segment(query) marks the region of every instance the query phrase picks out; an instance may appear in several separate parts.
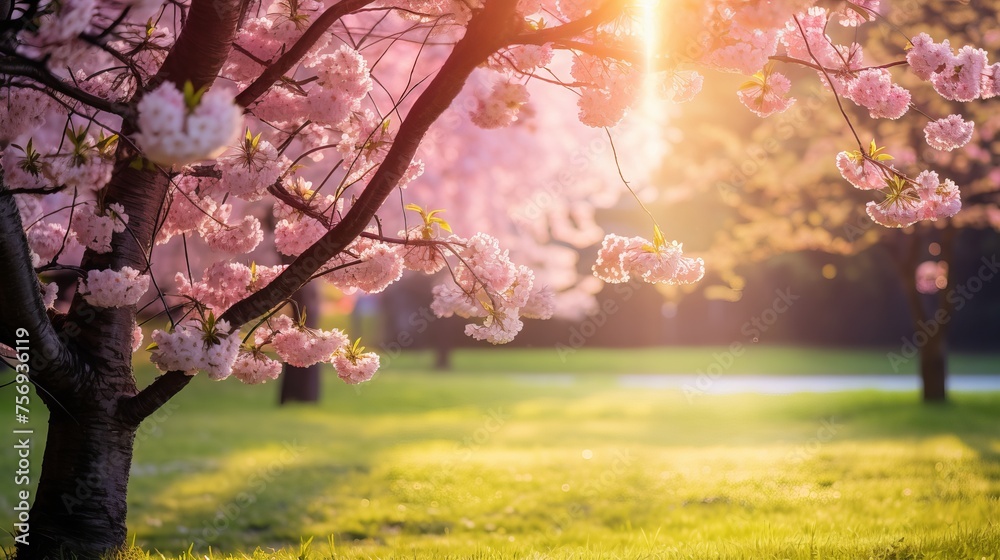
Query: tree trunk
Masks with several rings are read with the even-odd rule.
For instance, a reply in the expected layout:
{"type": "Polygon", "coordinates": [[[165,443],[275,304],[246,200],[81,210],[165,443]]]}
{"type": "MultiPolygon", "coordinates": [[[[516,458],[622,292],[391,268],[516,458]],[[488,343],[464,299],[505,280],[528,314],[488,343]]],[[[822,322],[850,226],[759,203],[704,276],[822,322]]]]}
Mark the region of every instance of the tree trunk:
{"type": "Polygon", "coordinates": [[[946,356],[946,338],[943,327],[938,332],[928,338],[928,342],[920,350],[920,371],[922,382],[922,395],[924,403],[938,403],[947,401],[946,382],[947,363],[946,356]]]}
{"type": "Polygon", "coordinates": [[[321,368],[319,364],[306,367],[298,367],[285,364],[282,377],[279,403],[284,404],[292,402],[315,403],[319,402],[321,391],[321,368]]]}
{"type": "MultiPolygon", "coordinates": [[[[297,367],[286,364],[281,379],[280,404],[295,402],[315,403],[319,402],[321,393],[321,376],[322,368],[320,364],[316,364],[306,367],[297,367]]],[[[319,327],[319,318],[321,314],[319,293],[313,282],[302,287],[292,298],[300,310],[306,311],[306,327],[315,328],[319,327]]]]}
{"type": "Polygon", "coordinates": [[[444,339],[444,337],[440,337],[440,339],[436,341],[435,348],[435,370],[444,371],[450,370],[452,366],[451,361],[451,347],[450,342],[444,339]]]}
{"type": "MultiPolygon", "coordinates": [[[[916,344],[919,348],[919,366],[921,378],[922,400],[926,403],[941,403],[947,400],[946,380],[947,374],[946,348],[947,330],[953,311],[953,307],[946,297],[946,290],[941,290],[934,300],[934,312],[928,315],[922,295],[917,289],[915,274],[926,240],[921,238],[919,232],[901,237],[900,243],[904,243],[900,250],[891,253],[902,282],[912,314],[914,330],[913,338],[916,342],[921,334],[927,338],[924,344],[916,344]],[[938,316],[948,317],[947,321],[939,321],[938,316]]],[[[951,260],[954,229],[950,227],[944,230],[941,243],[943,252],[941,258],[947,262],[951,260]]],[[[951,271],[955,267],[949,266],[948,284],[950,288],[954,279],[951,271]]]]}
{"type": "Polygon", "coordinates": [[[81,560],[95,559],[126,544],[127,485],[132,458],[136,427],[124,424],[110,415],[100,411],[71,415],[53,406],[38,487],[30,514],[30,530],[26,536],[27,542],[18,541],[17,559],[77,558],[81,560]]]}
{"type": "Polygon", "coordinates": [[[956,281],[954,253],[957,230],[950,225],[940,231],[940,259],[948,264],[946,288],[939,291],[935,300],[936,309],[926,325],[933,325],[933,332],[928,332],[928,341],[920,350],[920,369],[923,392],[923,402],[928,403],[941,403],[947,401],[947,334],[955,311],[953,302],[947,295],[956,281]]]}

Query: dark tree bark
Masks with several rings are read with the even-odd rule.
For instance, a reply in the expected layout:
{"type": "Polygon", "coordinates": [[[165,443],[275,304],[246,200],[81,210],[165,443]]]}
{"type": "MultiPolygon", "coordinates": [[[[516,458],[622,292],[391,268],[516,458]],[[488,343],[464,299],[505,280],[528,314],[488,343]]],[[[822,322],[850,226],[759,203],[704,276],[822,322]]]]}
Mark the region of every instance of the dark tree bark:
{"type": "MultiPolygon", "coordinates": [[[[322,368],[320,363],[307,367],[297,367],[286,364],[281,378],[280,399],[280,405],[292,402],[315,403],[319,402],[321,393],[321,378],[322,368]]],[[[319,327],[318,320],[321,312],[319,294],[314,284],[307,284],[295,294],[293,298],[299,308],[306,311],[306,326],[312,328],[319,327]]]]}
{"type": "Polygon", "coordinates": [[[54,405],[49,422],[48,433],[38,487],[31,513],[28,546],[18,546],[17,557],[31,559],[73,557],[82,559],[97,558],[111,550],[122,547],[126,541],[127,487],[137,426],[124,423],[104,411],[94,409],[71,414],[54,405]]]}
{"type": "Polygon", "coordinates": [[[929,336],[927,344],[920,348],[920,372],[922,384],[922,400],[926,403],[939,403],[947,401],[947,391],[946,387],[947,373],[946,344],[946,338],[943,325],[936,335],[929,336]]]}
{"type": "Polygon", "coordinates": [[[923,401],[927,403],[942,403],[947,401],[947,342],[948,328],[953,320],[954,304],[947,296],[948,290],[954,285],[955,279],[953,257],[957,230],[949,224],[941,231],[940,240],[941,251],[940,258],[948,264],[947,287],[939,292],[934,300],[934,313],[928,316],[927,320],[922,326],[918,324],[918,330],[926,333],[928,337],[927,343],[920,349],[920,367],[923,401]]]}
{"type": "MultiPolygon", "coordinates": [[[[910,309],[914,328],[908,340],[917,348],[918,366],[921,382],[922,401],[926,403],[947,403],[947,334],[954,310],[946,295],[947,289],[941,290],[933,301],[932,312],[928,313],[924,297],[917,289],[915,273],[920,261],[920,249],[927,243],[919,231],[898,238],[901,248],[893,255],[910,309]]],[[[953,226],[947,226],[941,233],[940,244],[942,248],[941,259],[951,264],[955,232],[953,226]]],[[[953,285],[953,266],[949,266],[948,285],[953,285]]]]}

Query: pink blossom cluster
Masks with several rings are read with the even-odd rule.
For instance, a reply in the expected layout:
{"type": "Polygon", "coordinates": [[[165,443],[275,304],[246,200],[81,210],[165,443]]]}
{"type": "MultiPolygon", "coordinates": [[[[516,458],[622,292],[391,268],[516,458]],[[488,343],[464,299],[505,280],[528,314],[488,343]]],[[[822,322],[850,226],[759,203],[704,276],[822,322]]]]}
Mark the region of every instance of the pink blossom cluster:
{"type": "Polygon", "coordinates": [[[880,6],[880,0],[851,0],[856,10],[846,5],[838,11],[840,17],[839,22],[842,25],[848,27],[856,27],[864,23],[875,19],[873,13],[877,14],[880,6]],[[867,16],[863,16],[861,12],[868,12],[867,16]]]}
{"type": "Polygon", "coordinates": [[[274,232],[275,249],[281,254],[291,256],[298,256],[322,237],[328,230],[327,226],[312,215],[319,215],[327,219],[338,219],[343,209],[343,199],[338,199],[332,195],[322,195],[311,190],[312,184],[298,176],[292,183],[284,185],[286,193],[295,198],[299,206],[309,209],[311,215],[296,208],[279,201],[274,207],[273,213],[276,221],[274,232]]]}
{"type": "Polygon", "coordinates": [[[106,210],[95,212],[94,205],[84,204],[76,208],[72,221],[72,229],[78,241],[88,248],[98,253],[107,253],[111,251],[111,242],[112,234],[124,232],[129,219],[121,204],[111,203],[106,210]]]}
{"type": "Polygon", "coordinates": [[[675,241],[670,243],[651,242],[641,237],[624,237],[612,234],[605,237],[593,268],[594,275],[601,280],[610,283],[625,283],[635,276],[648,283],[661,283],[670,285],[695,283],[700,280],[705,273],[704,262],[701,258],[684,257],[681,244],[675,241]]]}
{"type": "Polygon", "coordinates": [[[328,230],[326,226],[315,218],[302,214],[297,214],[279,220],[274,231],[276,248],[279,253],[290,256],[298,256],[322,237],[328,230]]]}
{"type": "Polygon", "coordinates": [[[170,332],[157,329],[153,331],[152,336],[155,346],[151,352],[150,359],[160,371],[181,371],[189,375],[194,375],[200,370],[205,371],[213,381],[226,379],[233,371],[233,367],[240,349],[241,338],[238,330],[232,330],[228,322],[224,320],[215,321],[213,315],[206,320],[194,320],[178,325],[170,332]]]}
{"type": "Polygon", "coordinates": [[[229,195],[221,184],[219,179],[204,177],[184,176],[174,183],[174,188],[170,189],[165,217],[157,233],[156,244],[165,244],[175,236],[196,231],[211,249],[231,254],[245,254],[254,250],[263,241],[264,233],[259,220],[251,214],[247,214],[234,223],[230,221],[234,208],[233,204],[219,202],[229,195]]]}
{"type": "Polygon", "coordinates": [[[254,215],[244,215],[237,223],[228,223],[233,207],[229,203],[217,207],[215,214],[203,221],[199,230],[207,245],[213,249],[232,254],[245,254],[254,250],[264,238],[263,231],[259,221],[254,215]]]}
{"type": "Polygon", "coordinates": [[[962,47],[954,53],[948,40],[936,44],[926,33],[921,33],[911,40],[912,47],[907,54],[907,60],[911,68],[921,79],[929,80],[938,94],[947,99],[962,102],[967,102],[982,98],[995,97],[1000,90],[998,84],[1000,77],[997,72],[1000,67],[1000,63],[989,65],[987,51],[967,45],[962,47]]]}
{"type": "Polygon", "coordinates": [[[45,116],[54,107],[54,101],[42,91],[30,88],[22,88],[0,87],[0,97],[2,101],[0,113],[0,146],[15,141],[21,136],[37,129],[45,123],[45,116]]]}
{"type": "Polygon", "coordinates": [[[867,158],[863,157],[859,151],[851,152],[844,151],[839,153],[836,159],[836,164],[842,176],[855,187],[862,190],[868,190],[879,189],[885,186],[886,178],[890,176],[890,171],[878,165],[867,158]]]}
{"type": "Polygon", "coordinates": [[[947,117],[930,122],[924,129],[925,137],[928,145],[935,149],[943,151],[951,151],[965,146],[971,141],[974,131],[975,123],[971,121],[965,121],[960,115],[954,114],[947,117]]]}
{"type": "Polygon", "coordinates": [[[32,253],[33,265],[37,266],[49,263],[66,247],[72,246],[76,241],[72,232],[68,232],[63,224],[53,221],[38,221],[29,227],[26,232],[28,244],[32,253]]]}
{"type": "Polygon", "coordinates": [[[59,293],[59,287],[56,282],[42,283],[42,295],[43,303],[47,309],[53,309],[59,293]]]}
{"type": "Polygon", "coordinates": [[[778,46],[779,34],[777,29],[758,29],[733,25],[728,33],[720,34],[721,44],[707,54],[704,60],[705,63],[722,71],[751,75],[763,69],[770,57],[776,54],[778,46]]]}
{"type": "Polygon", "coordinates": [[[118,271],[110,269],[88,271],[86,280],[81,279],[79,283],[79,292],[88,303],[95,307],[114,308],[135,305],[148,290],[151,277],[130,267],[126,266],[118,271]]]}
{"type": "Polygon", "coordinates": [[[342,45],[336,51],[310,59],[305,65],[306,69],[316,70],[317,80],[308,93],[308,101],[304,108],[312,121],[321,125],[338,126],[360,109],[361,102],[373,87],[365,59],[358,51],[346,45],[342,45]]]}
{"type": "Polygon", "coordinates": [[[326,330],[308,328],[294,321],[289,316],[280,316],[269,321],[267,326],[262,326],[255,334],[258,346],[269,343],[284,362],[297,367],[305,367],[318,363],[331,361],[335,352],[349,343],[347,335],[338,329],[326,330]]]}
{"type": "Polygon", "coordinates": [[[794,103],[796,99],[787,96],[792,83],[783,75],[769,70],[756,74],[753,79],[742,86],[738,92],[739,100],[749,109],[760,117],[764,118],[772,114],[785,111],[794,103]]]}
{"type": "Polygon", "coordinates": [[[907,112],[911,99],[911,93],[901,86],[893,83],[892,78],[888,70],[884,69],[867,69],[858,73],[856,78],[848,85],[846,96],[857,104],[868,109],[871,118],[879,118],[898,119],[907,112]]]}
{"type": "MultiPolygon", "coordinates": [[[[23,149],[17,145],[10,145],[0,153],[0,165],[4,170],[4,183],[13,189],[21,189],[28,190],[44,188],[47,184],[46,178],[42,173],[41,166],[34,166],[28,162],[23,149]]],[[[22,216],[24,216],[23,206],[26,202],[34,207],[40,208],[39,197],[31,196],[29,201],[28,195],[15,195],[15,199],[22,210],[22,216]]],[[[25,226],[29,225],[41,215],[29,218],[25,217],[21,220],[25,226]]],[[[5,115],[0,110],[0,122],[5,115]]]]}
{"type": "Polygon", "coordinates": [[[517,120],[517,116],[521,108],[529,99],[527,89],[523,84],[503,81],[498,81],[488,94],[480,98],[477,107],[471,114],[472,122],[482,128],[489,129],[507,127],[517,120]]]}
{"type": "Polygon", "coordinates": [[[491,56],[488,66],[496,71],[517,74],[527,74],[546,66],[552,61],[554,54],[551,44],[543,45],[513,45],[491,56]]]}
{"type": "Polygon", "coordinates": [[[172,237],[190,232],[203,230],[207,221],[211,220],[219,208],[219,204],[207,193],[218,187],[218,179],[204,178],[186,175],[175,181],[168,195],[166,214],[157,235],[156,244],[168,243],[172,237]]]}
{"type": "Polygon", "coordinates": [[[391,244],[365,237],[359,237],[352,243],[347,252],[339,255],[328,263],[328,272],[323,277],[343,291],[349,293],[358,290],[371,294],[380,292],[401,277],[404,269],[403,257],[400,245],[391,244]]]}
{"type": "MultiPolygon", "coordinates": [[[[406,270],[418,271],[427,274],[433,274],[443,269],[447,263],[445,256],[441,248],[433,244],[412,244],[404,246],[400,249],[403,259],[403,265],[406,270]]],[[[426,237],[423,232],[424,226],[418,226],[407,232],[400,232],[401,236],[411,240],[430,241],[439,240],[434,237],[426,237]]]]}
{"type": "Polygon", "coordinates": [[[131,346],[133,353],[137,352],[141,346],[144,338],[143,330],[141,326],[136,322],[133,327],[132,338],[132,342],[131,346]]]}
{"type": "Polygon", "coordinates": [[[218,156],[229,145],[233,143],[242,128],[242,111],[233,101],[233,95],[222,89],[212,89],[200,95],[197,105],[191,106],[197,93],[186,95],[171,82],[167,81],[143,96],[137,105],[139,132],[134,138],[148,160],[164,165],[186,164],[218,156]]]}
{"type": "Polygon", "coordinates": [[[52,185],[64,185],[70,189],[75,189],[83,193],[93,193],[102,188],[110,181],[113,170],[113,149],[103,154],[95,146],[95,140],[88,134],[79,147],[75,149],[73,153],[55,154],[41,166],[41,172],[52,185]]]}
{"type": "Polygon", "coordinates": [[[268,266],[247,266],[239,263],[218,261],[209,265],[203,272],[202,281],[190,282],[185,274],[178,272],[175,276],[178,294],[209,308],[220,314],[233,304],[267,285],[285,269],[286,265],[268,266]]]}
{"type": "Polygon", "coordinates": [[[267,140],[251,137],[248,130],[247,140],[218,159],[217,168],[221,174],[220,181],[221,187],[233,195],[249,202],[259,200],[264,197],[268,187],[275,183],[281,174],[290,167],[291,162],[283,156],[279,156],[276,149],[267,140]]]}
{"type": "Polygon", "coordinates": [[[622,120],[630,106],[635,102],[641,90],[643,75],[636,67],[611,64],[595,56],[583,54],[575,58],[571,70],[572,78],[587,85],[581,88],[581,94],[578,101],[580,121],[587,126],[598,127],[613,126],[622,120]]]}
{"type": "Polygon", "coordinates": [[[39,14],[37,32],[22,32],[20,38],[23,44],[22,50],[44,60],[50,68],[61,70],[70,67],[76,67],[87,63],[92,54],[87,52],[87,45],[79,36],[93,29],[92,25],[100,9],[99,0],[64,0],[57,2],[49,2],[39,14]]]}
{"type": "Polygon", "coordinates": [[[370,380],[380,367],[380,359],[377,353],[370,352],[357,353],[346,347],[335,353],[333,363],[339,378],[349,384],[357,384],[370,380]]]}
{"type": "MultiPolygon", "coordinates": [[[[337,152],[343,159],[342,167],[347,173],[344,183],[349,184],[361,181],[381,163],[394,141],[394,131],[389,125],[389,120],[378,116],[367,107],[355,113],[346,121],[339,126],[339,140],[336,147],[337,152]]],[[[399,180],[397,186],[402,189],[424,172],[423,164],[418,160],[413,160],[399,180]]],[[[322,152],[314,152],[318,155],[322,152]]]]}
{"type": "Polygon", "coordinates": [[[835,67],[840,57],[834,43],[827,33],[829,18],[829,11],[823,7],[813,6],[803,13],[799,13],[793,18],[786,20],[779,36],[781,42],[785,47],[787,55],[796,59],[814,63],[826,68],[835,67]]]}
{"type": "Polygon", "coordinates": [[[433,289],[434,299],[431,306],[432,311],[441,318],[456,315],[466,318],[483,318],[482,324],[470,324],[466,326],[465,333],[478,340],[485,340],[495,344],[509,343],[523,327],[522,318],[549,318],[553,309],[544,302],[551,299],[551,293],[535,285],[533,272],[525,266],[516,266],[510,261],[508,251],[501,249],[497,239],[479,232],[464,243],[455,242],[460,260],[453,270],[454,284],[441,284],[433,289]]]}
{"type": "Polygon", "coordinates": [[[691,71],[681,70],[667,73],[666,82],[662,85],[664,96],[675,103],[681,103],[689,101],[693,99],[701,92],[704,84],[704,77],[696,71],[691,71]]]}
{"type": "Polygon", "coordinates": [[[867,202],[866,211],[873,221],[886,227],[895,228],[907,227],[921,220],[935,221],[940,218],[948,218],[954,216],[961,208],[961,200],[959,188],[950,180],[940,181],[937,172],[923,171],[912,183],[897,176],[887,182],[886,188],[882,191],[886,198],[880,202],[867,202]]]}
{"type": "Polygon", "coordinates": [[[271,380],[276,380],[281,374],[283,367],[282,363],[269,357],[263,353],[258,351],[251,352],[240,352],[235,361],[232,368],[232,375],[244,383],[251,385],[261,384],[271,380]]]}

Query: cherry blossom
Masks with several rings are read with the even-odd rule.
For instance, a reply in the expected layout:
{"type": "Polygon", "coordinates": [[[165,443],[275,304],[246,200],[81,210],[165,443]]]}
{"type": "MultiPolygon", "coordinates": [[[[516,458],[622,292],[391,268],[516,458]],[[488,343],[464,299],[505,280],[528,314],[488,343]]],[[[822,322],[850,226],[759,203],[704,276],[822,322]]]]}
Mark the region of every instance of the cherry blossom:
{"type": "Polygon", "coordinates": [[[654,243],[640,237],[627,238],[612,234],[605,237],[593,268],[595,276],[608,283],[619,283],[628,282],[633,275],[648,283],[661,283],[671,285],[698,282],[704,276],[704,261],[683,256],[682,245],[675,241],[668,243],[664,241],[657,228],[654,243]]]}
{"type": "Polygon", "coordinates": [[[155,329],[151,335],[155,345],[149,359],[162,371],[182,371],[189,375],[194,375],[200,370],[205,371],[213,381],[226,379],[231,373],[240,348],[240,336],[238,330],[233,330],[226,320],[217,320],[210,314],[203,320],[193,320],[177,326],[170,332],[155,329]]]}
{"type": "Polygon", "coordinates": [[[126,266],[117,271],[110,269],[88,271],[86,280],[80,280],[79,291],[90,305],[97,307],[119,307],[136,305],[149,288],[150,278],[149,274],[142,274],[137,270],[126,266]]]}
{"type": "Polygon", "coordinates": [[[93,206],[88,204],[82,205],[77,208],[73,216],[72,228],[79,242],[97,253],[107,253],[111,251],[111,242],[112,234],[124,232],[129,219],[122,205],[113,202],[104,213],[96,214],[93,206]]]}
{"type": "Polygon", "coordinates": [[[167,166],[190,163],[218,156],[224,149],[234,141],[242,127],[241,111],[233,102],[232,94],[222,89],[215,89],[204,92],[194,92],[188,84],[184,93],[171,82],[166,82],[143,96],[137,106],[140,132],[136,135],[135,140],[149,160],[167,166]]]}
{"type": "Polygon", "coordinates": [[[340,379],[349,384],[357,384],[370,380],[378,369],[380,365],[380,359],[377,353],[371,352],[365,352],[359,338],[352,347],[344,346],[336,352],[333,363],[340,379]]]}
{"type": "Polygon", "coordinates": [[[856,79],[848,85],[847,97],[859,105],[868,108],[871,118],[880,118],[897,119],[901,117],[907,112],[911,99],[910,92],[899,85],[893,83],[889,71],[885,69],[869,69],[859,72],[856,79]]]}
{"type": "Polygon", "coordinates": [[[338,329],[326,330],[310,329],[296,323],[284,327],[279,332],[275,332],[271,341],[272,346],[284,362],[299,367],[305,367],[322,362],[330,362],[335,352],[342,347],[348,344],[348,337],[338,329]]]}
{"type": "Polygon", "coordinates": [[[849,152],[845,151],[838,154],[836,161],[838,169],[843,177],[858,189],[865,190],[879,189],[884,187],[886,178],[891,168],[885,162],[891,161],[893,157],[884,151],[885,147],[878,147],[873,139],[865,155],[859,150],[849,152]]]}
{"type": "Polygon", "coordinates": [[[796,100],[787,96],[792,83],[782,74],[767,69],[754,75],[752,79],[741,86],[738,92],[739,99],[747,108],[762,118],[787,110],[796,100]]]}
{"type": "Polygon", "coordinates": [[[949,116],[929,123],[924,130],[925,135],[928,145],[937,150],[948,151],[963,147],[972,139],[975,123],[970,121],[966,121],[959,115],[949,115],[949,116]]]}
{"type": "Polygon", "coordinates": [[[944,98],[956,101],[964,102],[973,101],[979,97],[982,85],[983,74],[987,64],[987,52],[982,49],[977,49],[967,45],[962,47],[955,56],[949,56],[945,61],[942,69],[932,74],[930,79],[936,91],[944,98]]]}
{"type": "Polygon", "coordinates": [[[261,384],[271,380],[276,380],[281,374],[283,367],[282,363],[268,357],[260,352],[241,352],[237,357],[232,368],[232,375],[244,383],[251,385],[261,384]]]}
{"type": "Polygon", "coordinates": [[[477,107],[471,114],[472,121],[480,127],[488,129],[508,126],[515,121],[522,105],[528,101],[528,95],[527,90],[523,84],[507,82],[497,82],[486,96],[481,98],[477,107]]]}

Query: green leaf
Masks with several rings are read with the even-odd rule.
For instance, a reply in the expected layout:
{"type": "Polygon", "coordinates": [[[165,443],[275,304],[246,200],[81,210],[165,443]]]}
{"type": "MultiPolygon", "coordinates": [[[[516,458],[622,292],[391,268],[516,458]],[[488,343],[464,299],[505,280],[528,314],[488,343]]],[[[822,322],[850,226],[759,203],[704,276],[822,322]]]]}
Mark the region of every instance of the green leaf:
{"type": "Polygon", "coordinates": [[[664,247],[666,244],[665,239],[658,225],[654,225],[654,247],[657,249],[664,247]]]}
{"type": "Polygon", "coordinates": [[[183,95],[185,103],[189,110],[192,110],[199,105],[202,97],[208,88],[204,87],[195,90],[192,82],[189,80],[183,84],[183,95]]]}
{"type": "Polygon", "coordinates": [[[440,228],[451,233],[453,233],[452,229],[449,223],[445,219],[435,217],[430,219],[430,223],[434,223],[438,224],[440,228]]]}

